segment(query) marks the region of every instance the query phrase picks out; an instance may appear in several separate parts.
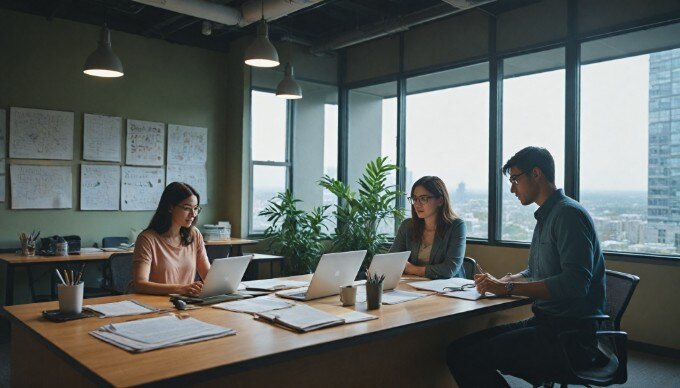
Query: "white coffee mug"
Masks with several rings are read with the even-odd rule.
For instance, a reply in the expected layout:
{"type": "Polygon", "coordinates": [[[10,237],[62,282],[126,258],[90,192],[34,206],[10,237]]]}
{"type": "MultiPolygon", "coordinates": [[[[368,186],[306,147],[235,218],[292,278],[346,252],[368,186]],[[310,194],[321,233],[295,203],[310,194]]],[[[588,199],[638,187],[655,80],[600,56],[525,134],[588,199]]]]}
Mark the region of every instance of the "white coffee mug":
{"type": "Polygon", "coordinates": [[[60,312],[65,313],[70,313],[79,314],[82,312],[83,298],[84,283],[80,282],[79,284],[75,285],[58,284],[57,286],[59,305],[60,312]]]}
{"type": "Polygon", "coordinates": [[[356,296],[357,290],[356,286],[350,285],[352,286],[346,286],[340,287],[340,300],[343,306],[350,306],[355,305],[356,301],[356,296]]]}

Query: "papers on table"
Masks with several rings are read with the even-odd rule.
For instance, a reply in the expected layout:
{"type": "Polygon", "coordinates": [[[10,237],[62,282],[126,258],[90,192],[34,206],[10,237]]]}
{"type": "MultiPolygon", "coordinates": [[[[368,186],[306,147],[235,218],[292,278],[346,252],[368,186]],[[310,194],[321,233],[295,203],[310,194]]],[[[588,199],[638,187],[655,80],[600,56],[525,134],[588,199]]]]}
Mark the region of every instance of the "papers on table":
{"type": "Polygon", "coordinates": [[[130,352],[143,352],[163,348],[177,346],[235,334],[233,329],[210,324],[191,318],[181,319],[174,315],[165,316],[105,325],[96,330],[89,333],[93,336],[130,352]]]}
{"type": "Polygon", "coordinates": [[[278,298],[263,297],[255,298],[223,303],[213,305],[213,307],[234,312],[239,312],[252,314],[261,313],[268,311],[277,310],[292,307],[294,304],[282,300],[278,298]]]}
{"type": "Polygon", "coordinates": [[[393,304],[397,304],[421,298],[428,296],[429,295],[417,292],[413,292],[398,290],[391,290],[383,293],[382,298],[382,304],[390,305],[393,304]]]}
{"type": "Polygon", "coordinates": [[[80,249],[80,253],[83,254],[95,254],[103,251],[101,250],[103,249],[91,247],[83,247],[81,248],[80,249]]]}
{"type": "Polygon", "coordinates": [[[338,317],[344,320],[346,324],[368,321],[369,320],[378,319],[378,316],[356,311],[351,312],[339,315],[338,317]]]}
{"type": "Polygon", "coordinates": [[[159,311],[159,309],[149,306],[135,300],[131,299],[129,300],[117,302],[83,306],[83,308],[90,310],[100,315],[100,317],[112,317],[130,315],[145,314],[157,312],[159,311]]]}
{"type": "Polygon", "coordinates": [[[278,291],[280,290],[291,289],[303,287],[307,287],[309,284],[309,282],[302,281],[298,281],[283,279],[262,279],[264,280],[247,281],[242,283],[250,290],[278,291]]]}
{"type": "Polygon", "coordinates": [[[444,296],[470,300],[476,300],[495,295],[488,293],[485,295],[481,295],[473,286],[475,281],[462,278],[452,278],[450,279],[441,279],[429,281],[417,282],[408,283],[413,287],[417,289],[437,292],[444,296]]]}
{"type": "MultiPolygon", "coordinates": [[[[382,299],[382,304],[389,305],[402,303],[417,299],[428,296],[430,295],[428,294],[398,290],[389,290],[383,292],[382,299]]],[[[357,294],[356,301],[360,303],[366,302],[366,294],[365,287],[359,287],[357,290],[357,294]]]]}
{"type": "Polygon", "coordinates": [[[326,327],[340,325],[346,323],[343,319],[335,315],[304,305],[294,305],[293,307],[284,309],[265,312],[257,314],[257,318],[266,321],[300,332],[308,332],[326,327]]]}

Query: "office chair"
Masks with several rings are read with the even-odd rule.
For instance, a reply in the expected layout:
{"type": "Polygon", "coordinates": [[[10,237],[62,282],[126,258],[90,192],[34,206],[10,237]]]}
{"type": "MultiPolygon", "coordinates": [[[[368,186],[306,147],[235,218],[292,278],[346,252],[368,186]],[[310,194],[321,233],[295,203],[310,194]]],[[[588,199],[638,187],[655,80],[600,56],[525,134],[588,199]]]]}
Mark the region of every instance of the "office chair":
{"type": "Polygon", "coordinates": [[[105,287],[114,295],[124,294],[128,292],[128,287],[132,280],[132,261],[133,253],[115,253],[109,257],[108,264],[109,269],[107,278],[105,278],[105,287]]]}
{"type": "Polygon", "coordinates": [[[206,251],[209,261],[211,264],[215,258],[224,258],[229,257],[231,249],[230,245],[205,245],[206,251]]]}
{"type": "Polygon", "coordinates": [[[474,259],[470,257],[464,257],[463,263],[463,267],[465,274],[465,278],[470,280],[474,280],[474,278],[476,263],[475,259],[474,259]]]}
{"type": "Polygon", "coordinates": [[[593,319],[599,321],[599,329],[596,334],[601,355],[599,365],[586,368],[579,368],[572,365],[567,351],[569,344],[573,342],[580,333],[576,331],[565,332],[560,334],[560,341],[563,353],[567,362],[565,374],[555,378],[549,378],[554,382],[543,384],[547,387],[551,387],[558,382],[563,388],[570,384],[590,386],[608,386],[614,384],[624,384],[627,380],[627,333],[620,331],[620,322],[625,311],[639,281],[639,277],[606,269],[606,315],[591,316],[583,319],[593,319]]]}
{"type": "Polygon", "coordinates": [[[129,241],[128,237],[104,237],[102,240],[102,248],[120,248],[120,244],[123,243],[127,244],[130,242],[129,241]]]}

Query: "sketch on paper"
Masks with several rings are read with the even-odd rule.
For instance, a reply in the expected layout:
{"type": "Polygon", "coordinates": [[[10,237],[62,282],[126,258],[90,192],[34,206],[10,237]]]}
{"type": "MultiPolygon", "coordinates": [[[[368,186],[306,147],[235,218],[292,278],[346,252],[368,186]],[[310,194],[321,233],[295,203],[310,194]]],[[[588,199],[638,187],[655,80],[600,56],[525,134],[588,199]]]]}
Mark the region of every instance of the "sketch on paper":
{"type": "Polygon", "coordinates": [[[121,162],[121,156],[122,119],[118,117],[90,114],[84,113],[84,120],[83,147],[83,160],[121,162]]]}
{"type": "Polygon", "coordinates": [[[11,164],[10,167],[11,183],[12,209],[59,209],[72,208],[72,166],[25,165],[11,164]]]}
{"type": "Polygon", "coordinates": [[[206,169],[205,164],[202,165],[167,165],[166,172],[166,185],[176,181],[187,183],[197,190],[200,196],[200,204],[208,204],[206,169]]]}
{"type": "Polygon", "coordinates": [[[121,200],[121,210],[125,211],[148,210],[155,210],[165,187],[164,172],[163,168],[127,167],[122,167],[121,200]]]}
{"type": "Polygon", "coordinates": [[[120,193],[121,171],[120,166],[110,165],[88,165],[82,164],[81,170],[80,210],[118,210],[120,206],[120,193]]]}
{"type": "Polygon", "coordinates": [[[185,126],[169,124],[168,129],[168,139],[167,164],[176,163],[199,164],[207,162],[207,128],[185,126]]]}
{"type": "Polygon", "coordinates": [[[74,113],[48,110],[10,107],[10,116],[9,153],[11,158],[44,159],[73,160],[74,113]]]}
{"type": "Polygon", "coordinates": [[[6,112],[4,109],[0,109],[0,159],[2,158],[6,158],[6,122],[6,112]]]}
{"type": "Polygon", "coordinates": [[[164,162],[165,132],[165,124],[157,122],[153,122],[134,120],[127,120],[126,159],[126,164],[130,165],[147,166],[162,166],[164,162]]]}

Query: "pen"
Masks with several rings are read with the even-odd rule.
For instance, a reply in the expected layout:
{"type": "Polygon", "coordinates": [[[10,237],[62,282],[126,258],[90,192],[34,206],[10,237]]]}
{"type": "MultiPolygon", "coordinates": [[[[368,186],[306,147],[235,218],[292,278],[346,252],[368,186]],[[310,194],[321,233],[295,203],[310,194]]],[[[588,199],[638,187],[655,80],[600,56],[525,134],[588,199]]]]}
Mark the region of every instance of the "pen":
{"type": "Polygon", "coordinates": [[[475,265],[480,274],[483,274],[488,273],[477,263],[475,263],[475,265]]]}
{"type": "Polygon", "coordinates": [[[60,273],[58,269],[55,268],[55,271],[59,279],[62,283],[62,284],[66,285],[66,283],[60,273]]]}

